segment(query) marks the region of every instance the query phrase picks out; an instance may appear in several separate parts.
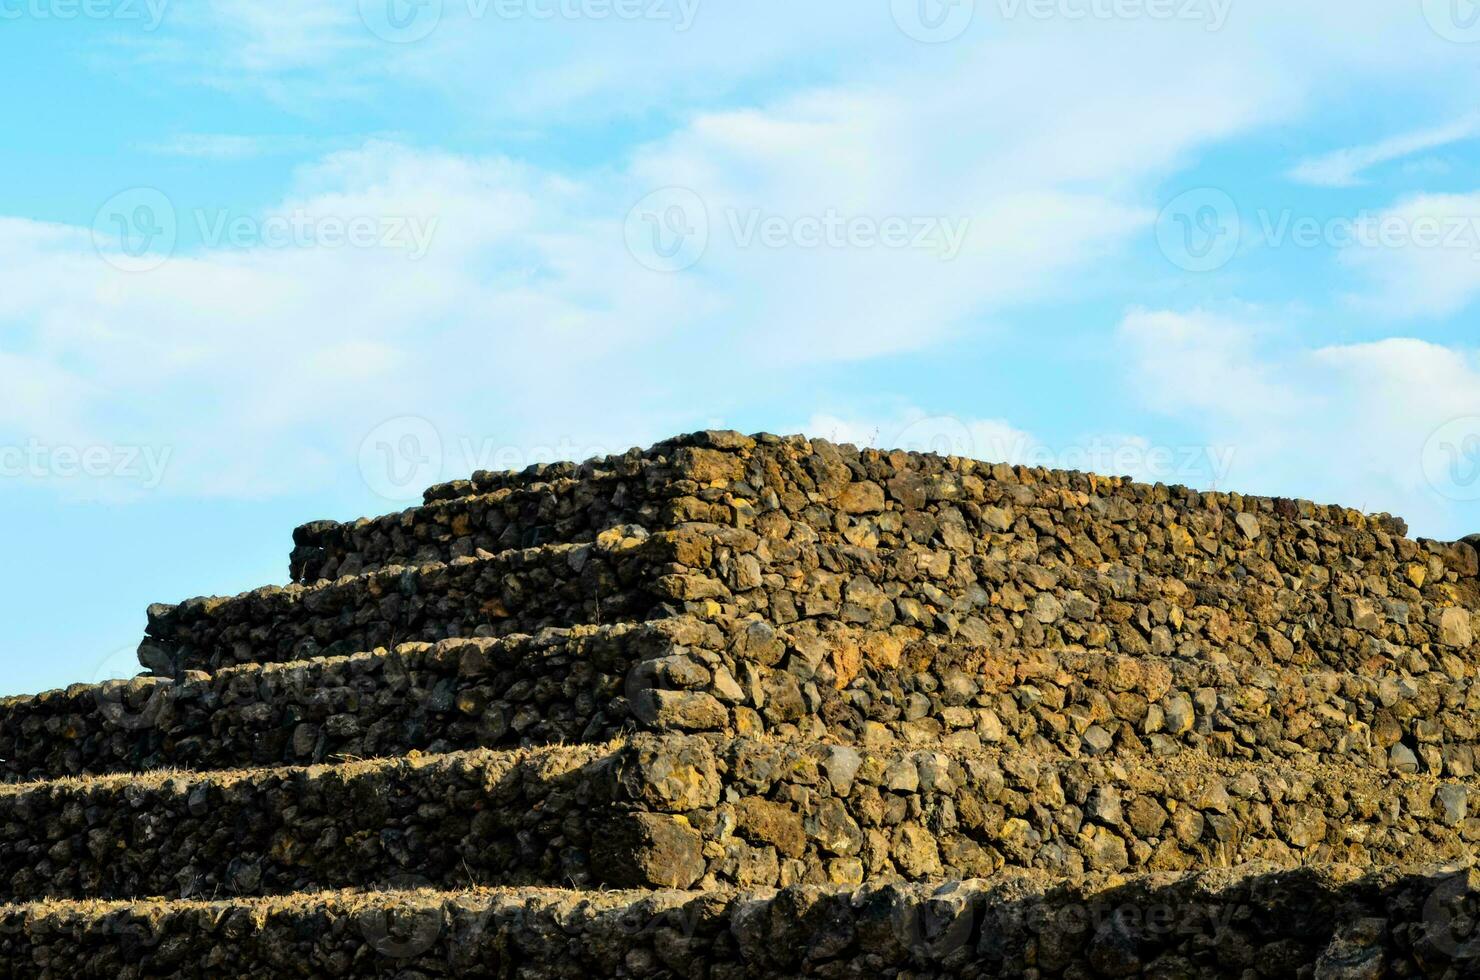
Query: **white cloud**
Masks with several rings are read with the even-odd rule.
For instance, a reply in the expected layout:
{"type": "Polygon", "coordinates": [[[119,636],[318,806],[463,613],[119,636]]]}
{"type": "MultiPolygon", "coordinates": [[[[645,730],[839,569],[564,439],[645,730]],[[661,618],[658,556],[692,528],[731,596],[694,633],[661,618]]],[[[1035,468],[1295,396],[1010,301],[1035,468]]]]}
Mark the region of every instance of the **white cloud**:
{"type": "Polygon", "coordinates": [[[1210,444],[1234,449],[1230,486],[1249,492],[1296,496],[1402,516],[1421,534],[1453,538],[1477,530],[1474,502],[1463,498],[1466,487],[1435,478],[1436,433],[1458,425],[1480,442],[1480,353],[1405,337],[1311,349],[1283,344],[1267,328],[1200,313],[1132,313],[1121,327],[1127,342],[1122,367],[1129,388],[1149,407],[1170,417],[1210,444]]]}
{"type": "Polygon", "coordinates": [[[1382,315],[1400,318],[1450,316],[1468,307],[1480,294],[1480,191],[1467,194],[1416,195],[1357,225],[1358,242],[1341,250],[1342,262],[1365,277],[1371,285],[1350,298],[1354,304],[1382,315]]]}
{"type": "MultiPolygon", "coordinates": [[[[0,309],[35,333],[34,354],[74,371],[105,395],[79,398],[78,413],[111,440],[157,431],[176,448],[175,490],[260,494],[325,478],[325,458],[350,458],[356,438],[390,414],[426,414],[455,434],[503,424],[513,440],[603,442],[599,430],[661,436],[698,400],[746,390],[773,373],[798,374],[811,365],[918,350],[979,325],[984,317],[1051,292],[1064,296],[1064,278],[1104,260],[1153,219],[1134,194],[1188,149],[1257,115],[1246,105],[1218,125],[1191,111],[1170,114],[1150,148],[1133,121],[1162,85],[1154,71],[1121,72],[1114,89],[1088,95],[1064,74],[1101,55],[1085,45],[992,69],[1003,74],[1031,70],[1047,106],[1078,114],[1085,144],[1103,156],[1096,183],[1040,112],[992,112],[991,90],[966,98],[978,69],[950,63],[895,89],[827,87],[744,110],[707,113],[644,148],[626,166],[563,174],[507,159],[419,151],[382,141],[331,155],[300,171],[279,206],[253,218],[412,218],[436,225],[429,253],[420,261],[379,248],[189,248],[148,273],[127,275],[101,263],[83,231],[15,222],[0,245],[0,309]],[[624,223],[634,200],[673,183],[700,191],[711,237],[702,261],[678,275],[649,272],[625,250],[624,223]],[[863,223],[948,221],[967,230],[960,254],[950,260],[937,248],[747,243],[736,229],[757,218],[795,229],[830,212],[863,223]],[[955,125],[964,112],[984,120],[964,146],[955,125]],[[109,404],[150,405],[121,420],[108,415],[109,404]]],[[[1227,91],[1211,66],[1203,77],[1210,93],[1227,91]]],[[[200,217],[182,201],[178,218],[188,228],[200,217]]]]}
{"type": "Polygon", "coordinates": [[[1140,481],[1212,486],[1223,486],[1232,458],[1229,447],[1163,444],[1141,435],[1111,432],[1085,432],[1052,441],[1041,439],[1003,419],[984,419],[945,414],[932,414],[910,405],[887,413],[814,414],[798,431],[835,442],[884,450],[895,449],[951,455],[997,463],[1131,477],[1140,481]]]}
{"type": "Polygon", "coordinates": [[[44,357],[33,354],[0,351],[0,389],[6,393],[0,404],[0,427],[29,431],[48,430],[65,442],[76,442],[83,433],[77,410],[95,393],[87,382],[44,357]]]}
{"type": "Polygon", "coordinates": [[[905,408],[872,417],[849,413],[847,417],[826,413],[813,414],[805,423],[795,427],[796,431],[835,442],[852,444],[861,448],[900,449],[916,452],[930,452],[995,462],[1024,463],[1040,443],[1033,436],[1002,419],[974,419],[948,415],[933,415],[914,407],[905,408]]]}
{"type": "Polygon", "coordinates": [[[1186,313],[1136,310],[1124,317],[1118,332],[1129,354],[1133,383],[1148,406],[1171,415],[1191,410],[1214,418],[1240,420],[1289,415],[1301,401],[1293,381],[1280,377],[1280,370],[1257,357],[1256,348],[1265,329],[1205,311],[1186,313]]]}
{"type": "Polygon", "coordinates": [[[1371,144],[1343,149],[1301,160],[1290,172],[1290,177],[1297,182],[1318,186],[1338,188],[1356,187],[1365,183],[1364,173],[1371,168],[1430,150],[1437,149],[1480,136],[1480,115],[1473,115],[1452,123],[1402,134],[1371,144]]]}
{"type": "MultiPolygon", "coordinates": [[[[888,2],[865,5],[836,0],[799,4],[777,0],[725,5],[682,0],[637,4],[526,2],[364,3],[312,0],[291,4],[211,0],[201,5],[177,5],[147,49],[148,57],[168,59],[178,72],[238,91],[254,86],[293,109],[312,111],[311,103],[369,99],[377,90],[416,91],[418,99],[444,100],[469,117],[544,127],[553,121],[670,118],[692,107],[753,103],[755,91],[775,92],[784,85],[850,84],[898,73],[907,77],[947,63],[971,67],[981,86],[936,90],[932,98],[990,97],[995,111],[1030,113],[1044,92],[1034,73],[998,71],[998,58],[1010,65],[1024,54],[1078,47],[1080,57],[1104,58],[1118,70],[1090,78],[1068,62],[1066,77],[1091,104],[1102,84],[1114,88],[1119,73],[1165,69],[1164,84],[1141,108],[1198,107],[1200,73],[1223,74],[1222,98],[1204,102],[1202,116],[1211,126],[1222,126],[1222,112],[1250,88],[1283,88],[1279,105],[1293,112],[1316,87],[1342,92],[1352,69],[1448,96],[1468,74],[1469,50],[1436,37],[1417,10],[1386,0],[1258,0],[1234,4],[1226,23],[1214,32],[1203,22],[1152,17],[1096,18],[1006,16],[1002,3],[976,3],[973,24],[958,40],[942,45],[916,43],[894,22],[888,2]],[[387,9],[412,18],[397,44],[376,36],[387,9]],[[603,12],[606,16],[564,16],[565,10],[603,12]],[[612,14],[618,9],[639,11],[637,18],[612,14]]],[[[1134,132],[1155,147],[1159,127],[1138,126],[1134,132]]]]}
{"type": "MultiPolygon", "coordinates": [[[[1370,35],[1409,39],[1422,20],[1361,2],[1340,10],[1298,3],[1275,13],[1329,28],[1340,41],[1308,40],[1257,8],[1237,13],[1221,34],[1163,24],[990,23],[950,46],[916,45],[893,27],[885,4],[862,14],[835,4],[703,8],[691,32],[643,23],[448,22],[423,43],[392,46],[372,39],[349,6],[317,0],[294,8],[220,0],[183,17],[184,30],[159,45],[221,85],[252,78],[286,99],[360,99],[372,92],[447,100],[507,143],[574,116],[640,122],[643,144],[624,159],[613,149],[584,170],[541,167],[500,154],[464,155],[379,143],[328,155],[299,173],[268,217],[436,219],[426,258],[375,248],[188,248],[148,274],[126,275],[99,261],[84,230],[22,222],[0,222],[0,317],[18,327],[3,349],[75,380],[66,415],[105,439],[166,438],[177,450],[174,490],[262,494],[327,478],[373,425],[394,414],[427,415],[449,436],[497,430],[502,441],[603,445],[663,435],[702,412],[753,403],[781,379],[809,379],[830,363],[919,351],[964,335],[1043,297],[1072,303],[1080,281],[1111,274],[1116,256],[1151,225],[1150,191],[1209,145],[1305,111],[1325,80],[1360,69],[1376,78],[1432,56],[1398,45],[1385,59],[1353,54],[1370,35]],[[936,249],[746,245],[734,229],[752,219],[777,219],[790,234],[827,212],[877,225],[892,219],[967,222],[961,254],[947,262],[936,249]],[[634,201],[672,184],[698,193],[711,234],[703,259],[679,274],[650,273],[625,251],[624,221],[634,201]]],[[[1196,335],[1172,334],[1148,369],[1163,377],[1197,362],[1200,382],[1248,351],[1215,323],[1196,335]]],[[[1253,365],[1239,378],[1242,390],[1283,406],[1290,387],[1253,365]]],[[[1197,411],[1229,416],[1231,396],[1203,383],[1187,391],[1197,411]]],[[[218,154],[256,150],[250,142],[204,138],[173,149],[218,154]]],[[[613,145],[636,139],[619,123],[613,145]]],[[[44,431],[47,418],[12,422],[44,431]]]]}

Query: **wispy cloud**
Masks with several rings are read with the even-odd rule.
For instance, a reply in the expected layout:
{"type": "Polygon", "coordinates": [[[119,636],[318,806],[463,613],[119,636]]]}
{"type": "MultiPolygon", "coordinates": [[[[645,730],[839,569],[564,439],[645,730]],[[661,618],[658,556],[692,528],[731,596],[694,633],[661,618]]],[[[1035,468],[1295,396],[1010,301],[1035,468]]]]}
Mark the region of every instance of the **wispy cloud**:
{"type": "Polygon", "coordinates": [[[1371,144],[1341,149],[1301,160],[1289,173],[1290,178],[1302,184],[1335,188],[1351,188],[1366,183],[1365,172],[1375,167],[1480,136],[1480,113],[1444,125],[1402,134],[1371,144]]]}
{"type": "Polygon", "coordinates": [[[145,144],[143,148],[157,155],[209,160],[238,160],[271,155],[304,153],[323,149],[329,140],[296,136],[244,135],[234,134],[181,134],[150,144],[145,144]]]}

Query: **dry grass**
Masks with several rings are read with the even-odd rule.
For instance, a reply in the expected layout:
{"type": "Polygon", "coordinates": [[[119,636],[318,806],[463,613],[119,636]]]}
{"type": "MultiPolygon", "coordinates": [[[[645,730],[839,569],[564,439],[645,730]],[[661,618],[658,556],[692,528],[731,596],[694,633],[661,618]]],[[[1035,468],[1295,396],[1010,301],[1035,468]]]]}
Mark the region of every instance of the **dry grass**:
{"type": "Polygon", "coordinates": [[[59,790],[82,792],[119,791],[128,788],[151,790],[169,789],[174,783],[178,795],[185,795],[202,783],[225,787],[258,780],[316,779],[331,776],[348,779],[403,770],[436,767],[471,766],[501,774],[526,763],[546,767],[553,773],[568,771],[622,748],[626,740],[620,736],[604,743],[529,747],[501,750],[484,748],[430,755],[415,751],[403,756],[299,766],[275,767],[270,766],[225,770],[197,771],[169,768],[145,772],[68,777],[25,783],[0,784],[0,799],[31,794],[47,794],[59,790]]]}

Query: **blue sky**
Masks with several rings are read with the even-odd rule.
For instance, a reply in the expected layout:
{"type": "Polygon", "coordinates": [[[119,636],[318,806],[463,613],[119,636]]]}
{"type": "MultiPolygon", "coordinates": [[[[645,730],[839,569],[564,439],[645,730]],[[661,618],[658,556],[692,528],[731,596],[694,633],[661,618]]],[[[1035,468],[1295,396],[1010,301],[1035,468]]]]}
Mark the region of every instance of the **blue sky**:
{"type": "Polygon", "coordinates": [[[0,393],[0,511],[11,548],[3,573],[0,694],[126,674],[149,603],[283,582],[294,524],[399,510],[425,484],[480,468],[613,452],[699,427],[763,429],[1122,473],[1168,482],[1317,499],[1406,516],[1416,534],[1447,538],[1480,531],[1480,86],[1480,6],[1468,0],[897,0],[719,3],[703,0],[0,0],[0,393]]]}

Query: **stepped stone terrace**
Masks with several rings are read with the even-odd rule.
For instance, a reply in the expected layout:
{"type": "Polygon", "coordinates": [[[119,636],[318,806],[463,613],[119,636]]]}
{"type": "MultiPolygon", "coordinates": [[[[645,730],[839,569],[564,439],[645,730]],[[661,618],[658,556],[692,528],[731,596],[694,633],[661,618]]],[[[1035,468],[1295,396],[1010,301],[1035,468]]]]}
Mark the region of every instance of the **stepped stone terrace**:
{"type": "Polygon", "coordinates": [[[138,678],[0,700],[0,976],[31,977],[782,977],[1471,976],[1480,974],[1476,855],[1480,834],[1480,561],[1476,541],[1413,540],[1401,519],[1338,507],[787,437],[703,431],[614,457],[473,476],[427,489],[422,507],[353,522],[313,521],[293,532],[289,585],[149,607],[138,678]]]}

